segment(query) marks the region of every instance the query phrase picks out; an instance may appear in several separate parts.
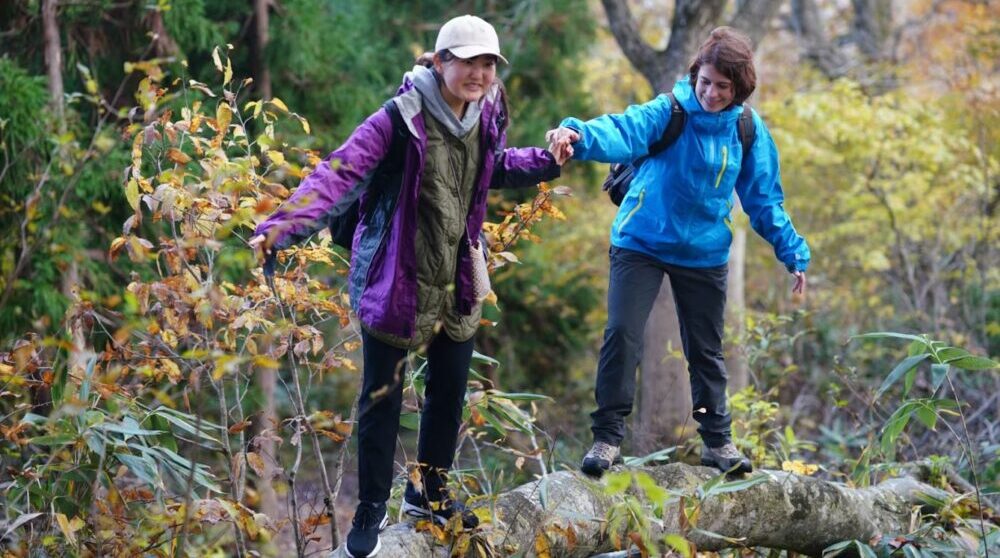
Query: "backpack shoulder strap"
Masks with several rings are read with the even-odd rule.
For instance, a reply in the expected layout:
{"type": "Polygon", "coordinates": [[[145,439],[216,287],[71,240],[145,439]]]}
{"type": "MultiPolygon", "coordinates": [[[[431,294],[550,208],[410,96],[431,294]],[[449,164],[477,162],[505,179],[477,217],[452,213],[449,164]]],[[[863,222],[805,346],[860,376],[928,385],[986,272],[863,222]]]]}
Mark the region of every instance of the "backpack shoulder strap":
{"type": "Polygon", "coordinates": [[[676,141],[683,131],[686,121],[687,116],[686,112],[671,92],[667,94],[671,103],[671,117],[668,125],[661,138],[651,145],[649,149],[648,157],[654,156],[662,152],[669,147],[676,141]]]}
{"type": "Polygon", "coordinates": [[[738,122],[738,136],[741,143],[744,159],[747,157],[755,140],[756,134],[756,128],[753,117],[753,110],[748,103],[743,103],[743,111],[740,116],[738,122]]]}
{"type": "Polygon", "coordinates": [[[389,99],[383,106],[391,120],[393,129],[393,134],[389,150],[386,155],[381,164],[383,171],[392,171],[402,167],[406,143],[407,138],[409,134],[398,107],[393,99],[389,99]]]}

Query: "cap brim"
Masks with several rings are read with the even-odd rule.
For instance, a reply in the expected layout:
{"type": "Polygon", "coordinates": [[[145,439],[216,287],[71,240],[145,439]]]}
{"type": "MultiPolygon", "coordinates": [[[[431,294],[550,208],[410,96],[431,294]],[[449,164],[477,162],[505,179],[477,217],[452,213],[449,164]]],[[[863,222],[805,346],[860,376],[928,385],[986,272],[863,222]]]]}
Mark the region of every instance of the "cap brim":
{"type": "Polygon", "coordinates": [[[497,57],[501,61],[506,64],[510,63],[498,52],[479,46],[465,46],[463,47],[455,47],[447,49],[455,56],[459,58],[466,59],[482,55],[492,55],[497,57]]]}

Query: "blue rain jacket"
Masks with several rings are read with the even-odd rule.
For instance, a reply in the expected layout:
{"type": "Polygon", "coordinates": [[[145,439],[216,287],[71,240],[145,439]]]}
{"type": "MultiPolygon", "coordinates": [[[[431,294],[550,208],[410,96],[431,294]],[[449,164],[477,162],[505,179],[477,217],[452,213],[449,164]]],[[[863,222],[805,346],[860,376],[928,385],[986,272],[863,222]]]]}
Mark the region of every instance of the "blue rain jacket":
{"type": "MultiPolygon", "coordinates": [[[[673,94],[689,116],[682,134],[668,149],[642,162],[621,205],[611,230],[611,244],[640,252],[669,264],[699,268],[720,266],[728,261],[732,232],[731,214],[735,190],[754,230],[773,246],[776,257],[791,271],[805,271],[810,260],[810,251],[804,238],[798,234],[784,209],[777,150],[770,134],[759,115],[753,112],[757,135],[745,162],[736,125],[744,107],[735,106],[717,113],[708,113],[700,105],[686,76],[675,84],[673,94]]],[[[662,136],[671,116],[671,103],[667,95],[660,95],[648,103],[628,107],[623,114],[606,115],[584,122],[575,118],[566,118],[560,125],[578,131],[581,139],[574,144],[574,159],[627,164],[647,154],[649,146],[662,136]]]]}

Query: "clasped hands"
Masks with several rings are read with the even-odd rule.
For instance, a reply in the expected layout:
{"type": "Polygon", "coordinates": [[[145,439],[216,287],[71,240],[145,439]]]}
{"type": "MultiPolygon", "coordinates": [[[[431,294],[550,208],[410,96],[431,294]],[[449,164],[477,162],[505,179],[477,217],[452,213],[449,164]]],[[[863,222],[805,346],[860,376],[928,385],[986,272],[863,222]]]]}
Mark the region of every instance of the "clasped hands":
{"type": "Polygon", "coordinates": [[[561,166],[572,157],[574,152],[572,144],[580,139],[579,133],[571,129],[563,127],[558,127],[547,132],[545,137],[549,144],[548,151],[552,153],[556,160],[557,164],[561,166]]]}

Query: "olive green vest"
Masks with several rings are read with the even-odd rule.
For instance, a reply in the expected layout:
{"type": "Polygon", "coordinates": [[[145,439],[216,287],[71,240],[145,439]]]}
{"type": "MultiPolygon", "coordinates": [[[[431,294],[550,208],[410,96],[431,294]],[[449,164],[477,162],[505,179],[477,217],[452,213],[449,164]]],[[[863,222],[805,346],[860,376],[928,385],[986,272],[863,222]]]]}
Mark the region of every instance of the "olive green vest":
{"type": "Polygon", "coordinates": [[[406,339],[370,331],[374,337],[395,346],[411,349],[423,347],[442,329],[453,341],[463,342],[471,338],[478,329],[482,307],[478,303],[469,316],[461,316],[454,310],[455,300],[454,286],[460,241],[464,242],[466,223],[480,163],[480,132],[478,122],[464,138],[455,137],[425,109],[424,116],[427,138],[427,145],[417,207],[417,226],[415,244],[417,268],[417,309],[415,333],[411,339],[406,339]]]}

